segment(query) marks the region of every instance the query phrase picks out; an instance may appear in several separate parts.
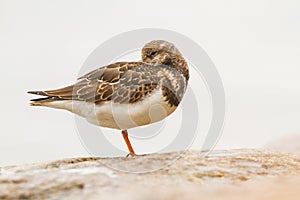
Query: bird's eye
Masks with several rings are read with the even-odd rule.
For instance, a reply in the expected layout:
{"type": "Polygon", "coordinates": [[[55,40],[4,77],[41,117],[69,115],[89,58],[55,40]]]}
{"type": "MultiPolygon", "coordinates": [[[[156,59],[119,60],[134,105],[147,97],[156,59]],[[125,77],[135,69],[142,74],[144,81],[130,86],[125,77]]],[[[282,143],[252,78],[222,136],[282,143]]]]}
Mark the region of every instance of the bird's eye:
{"type": "Polygon", "coordinates": [[[151,57],[153,57],[157,55],[158,51],[152,51],[150,54],[151,57]]]}

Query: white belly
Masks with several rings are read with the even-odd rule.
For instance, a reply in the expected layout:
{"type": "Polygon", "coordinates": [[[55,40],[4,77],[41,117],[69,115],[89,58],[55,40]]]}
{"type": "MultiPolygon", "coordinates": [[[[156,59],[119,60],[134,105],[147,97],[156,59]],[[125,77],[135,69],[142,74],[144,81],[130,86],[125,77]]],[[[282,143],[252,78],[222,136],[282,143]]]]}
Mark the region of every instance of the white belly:
{"type": "Polygon", "coordinates": [[[140,102],[132,104],[105,103],[98,105],[92,103],[88,103],[79,101],[60,101],[54,102],[47,106],[68,110],[83,117],[87,119],[87,121],[93,124],[104,127],[118,129],[128,129],[136,127],[153,123],[162,120],[175,111],[176,107],[175,106],[171,107],[164,100],[161,90],[158,90],[153,93],[147,98],[140,102]]]}

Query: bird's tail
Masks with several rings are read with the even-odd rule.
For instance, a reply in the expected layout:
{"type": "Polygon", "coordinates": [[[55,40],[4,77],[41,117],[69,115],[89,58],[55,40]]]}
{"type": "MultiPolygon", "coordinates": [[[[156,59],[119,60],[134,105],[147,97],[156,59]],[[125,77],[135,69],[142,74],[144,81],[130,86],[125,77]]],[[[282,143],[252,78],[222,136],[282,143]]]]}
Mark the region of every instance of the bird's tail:
{"type": "Polygon", "coordinates": [[[63,106],[62,103],[61,105],[62,100],[73,100],[73,93],[74,85],[71,85],[66,87],[54,90],[38,91],[28,91],[29,94],[39,95],[45,97],[40,98],[32,99],[30,105],[33,106],[40,106],[55,107],[55,108],[63,106]]]}
{"type": "Polygon", "coordinates": [[[29,91],[26,93],[38,95],[44,96],[46,97],[31,99],[30,101],[30,105],[33,106],[43,106],[48,103],[51,102],[55,101],[60,100],[60,98],[52,96],[49,96],[46,92],[42,91],[29,91]]]}

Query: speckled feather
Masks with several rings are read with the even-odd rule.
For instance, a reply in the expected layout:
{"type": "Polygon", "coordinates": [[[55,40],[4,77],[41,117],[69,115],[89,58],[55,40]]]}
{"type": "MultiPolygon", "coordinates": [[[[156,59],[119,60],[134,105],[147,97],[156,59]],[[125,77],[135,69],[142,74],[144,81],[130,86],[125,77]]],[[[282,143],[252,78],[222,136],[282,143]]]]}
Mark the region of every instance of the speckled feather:
{"type": "Polygon", "coordinates": [[[156,40],[146,44],[142,50],[142,62],[118,62],[97,69],[79,78],[77,82],[73,85],[56,90],[40,91],[32,91],[28,93],[46,96],[46,98],[36,99],[33,100],[33,105],[37,102],[50,101],[75,100],[99,104],[106,102],[109,102],[123,104],[131,104],[141,101],[155,91],[160,88],[164,97],[170,106],[178,106],[183,96],[189,77],[188,66],[181,54],[174,45],[165,41],[156,40]]]}
{"type": "Polygon", "coordinates": [[[52,97],[56,100],[76,100],[90,102],[98,104],[109,101],[114,103],[118,103],[122,104],[127,103],[134,103],[140,101],[148,95],[149,95],[160,86],[162,86],[163,94],[170,105],[174,105],[177,106],[181,100],[185,89],[186,82],[185,77],[174,69],[166,65],[158,64],[150,64],[142,62],[119,62],[95,70],[79,78],[77,83],[73,85],[56,90],[52,90],[40,92],[30,92],[32,93],[52,97]],[[171,77],[177,79],[176,85],[172,84],[170,79],[171,77]]]}

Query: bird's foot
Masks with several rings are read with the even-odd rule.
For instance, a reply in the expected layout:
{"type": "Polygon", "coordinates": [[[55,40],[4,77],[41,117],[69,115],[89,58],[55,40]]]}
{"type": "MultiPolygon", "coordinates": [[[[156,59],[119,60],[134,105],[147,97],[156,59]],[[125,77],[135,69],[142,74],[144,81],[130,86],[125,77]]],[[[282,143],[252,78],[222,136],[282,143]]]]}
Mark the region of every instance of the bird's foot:
{"type": "Polygon", "coordinates": [[[126,157],[135,157],[140,156],[144,156],[147,154],[137,154],[133,152],[131,152],[127,154],[126,157]]]}

